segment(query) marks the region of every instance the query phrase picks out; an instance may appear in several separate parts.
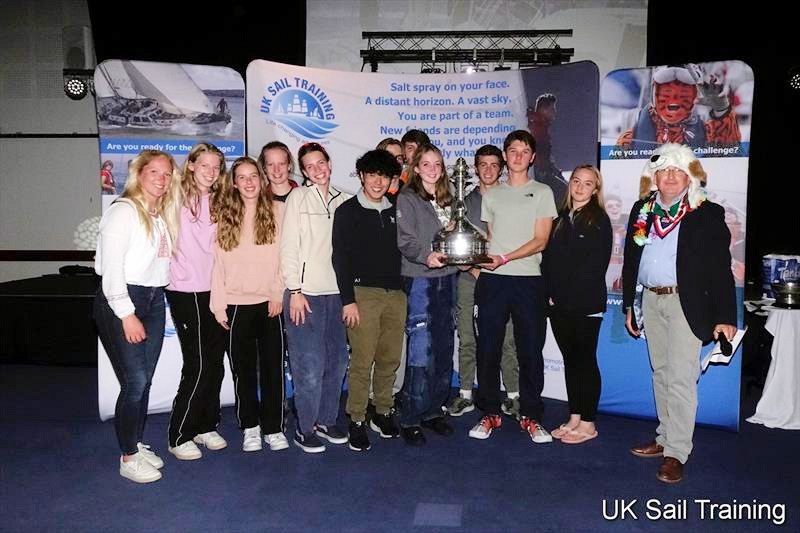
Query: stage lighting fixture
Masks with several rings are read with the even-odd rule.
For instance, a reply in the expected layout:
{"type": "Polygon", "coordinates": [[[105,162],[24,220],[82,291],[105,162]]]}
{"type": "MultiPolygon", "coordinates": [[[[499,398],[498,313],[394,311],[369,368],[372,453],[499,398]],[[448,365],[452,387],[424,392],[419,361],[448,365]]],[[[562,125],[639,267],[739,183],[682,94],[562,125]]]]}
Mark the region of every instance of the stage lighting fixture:
{"type": "Polygon", "coordinates": [[[477,72],[485,72],[488,70],[487,65],[483,64],[472,63],[462,64],[460,71],[463,73],[471,74],[477,72]]]}
{"type": "Polygon", "coordinates": [[[788,83],[790,88],[796,90],[800,90],[800,66],[794,66],[789,69],[788,76],[788,83]]]}
{"type": "Polygon", "coordinates": [[[65,93],[70,99],[77,100],[83,99],[88,94],[88,86],[84,81],[78,78],[69,78],[65,80],[64,89],[65,93]]]}
{"type": "Polygon", "coordinates": [[[86,97],[90,92],[94,95],[94,88],[93,77],[94,71],[90,69],[63,69],[63,73],[64,91],[67,97],[73,100],[80,100],[86,97]]]}

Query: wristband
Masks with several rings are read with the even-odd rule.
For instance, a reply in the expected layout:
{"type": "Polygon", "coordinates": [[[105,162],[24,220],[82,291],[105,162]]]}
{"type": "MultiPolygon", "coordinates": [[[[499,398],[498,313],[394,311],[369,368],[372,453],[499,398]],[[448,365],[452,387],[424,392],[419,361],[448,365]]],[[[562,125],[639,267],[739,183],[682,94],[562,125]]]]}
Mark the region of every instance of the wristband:
{"type": "Polygon", "coordinates": [[[506,256],[501,254],[500,257],[502,261],[502,265],[504,265],[508,263],[509,262],[509,258],[506,256]]]}
{"type": "Polygon", "coordinates": [[[290,295],[301,294],[301,289],[292,289],[294,290],[289,290],[290,295]]]}

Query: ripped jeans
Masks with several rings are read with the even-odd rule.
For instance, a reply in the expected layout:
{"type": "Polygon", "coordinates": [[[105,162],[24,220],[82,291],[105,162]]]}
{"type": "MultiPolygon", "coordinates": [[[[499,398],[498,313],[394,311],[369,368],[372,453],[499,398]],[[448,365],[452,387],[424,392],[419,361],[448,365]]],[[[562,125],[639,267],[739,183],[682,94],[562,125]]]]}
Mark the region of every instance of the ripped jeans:
{"type": "Polygon", "coordinates": [[[404,383],[401,392],[401,409],[399,422],[402,427],[418,426],[422,420],[429,420],[443,415],[442,406],[446,404],[450,391],[453,367],[456,294],[457,296],[456,273],[434,278],[404,278],[404,290],[407,294],[408,310],[406,323],[407,345],[407,357],[404,383]]]}

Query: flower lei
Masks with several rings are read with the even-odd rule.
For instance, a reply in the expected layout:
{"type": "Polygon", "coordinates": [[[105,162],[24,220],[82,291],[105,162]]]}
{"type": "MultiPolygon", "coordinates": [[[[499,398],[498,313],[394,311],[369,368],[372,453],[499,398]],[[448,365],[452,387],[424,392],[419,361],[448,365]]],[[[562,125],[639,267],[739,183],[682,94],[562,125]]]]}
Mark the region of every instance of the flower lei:
{"type": "MultiPolygon", "coordinates": [[[[644,246],[653,242],[647,232],[647,222],[649,217],[654,210],[657,196],[653,194],[651,199],[645,202],[639,212],[634,227],[633,240],[639,246],[644,246]]],[[[660,237],[664,237],[685,215],[698,207],[707,198],[702,190],[702,194],[698,194],[696,199],[697,203],[696,207],[692,208],[688,200],[688,195],[681,200],[681,207],[675,215],[671,216],[667,213],[665,219],[669,219],[670,225],[671,226],[661,232],[660,237]]]]}
{"type": "Polygon", "coordinates": [[[639,246],[643,246],[652,242],[652,241],[647,234],[646,228],[649,215],[652,210],[655,200],[654,196],[653,199],[645,202],[640,210],[636,221],[634,224],[634,228],[633,241],[639,246]]]}

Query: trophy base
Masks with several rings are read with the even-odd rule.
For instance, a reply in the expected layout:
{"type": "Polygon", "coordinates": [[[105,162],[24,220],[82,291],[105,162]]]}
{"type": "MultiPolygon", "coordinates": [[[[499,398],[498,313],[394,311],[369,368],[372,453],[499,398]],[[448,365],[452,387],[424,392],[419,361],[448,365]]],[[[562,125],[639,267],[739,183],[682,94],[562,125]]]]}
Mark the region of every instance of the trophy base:
{"type": "Polygon", "coordinates": [[[487,256],[479,256],[461,257],[447,256],[444,262],[448,265],[456,266],[471,265],[475,265],[483,263],[491,263],[492,261],[491,257],[487,256]]]}

